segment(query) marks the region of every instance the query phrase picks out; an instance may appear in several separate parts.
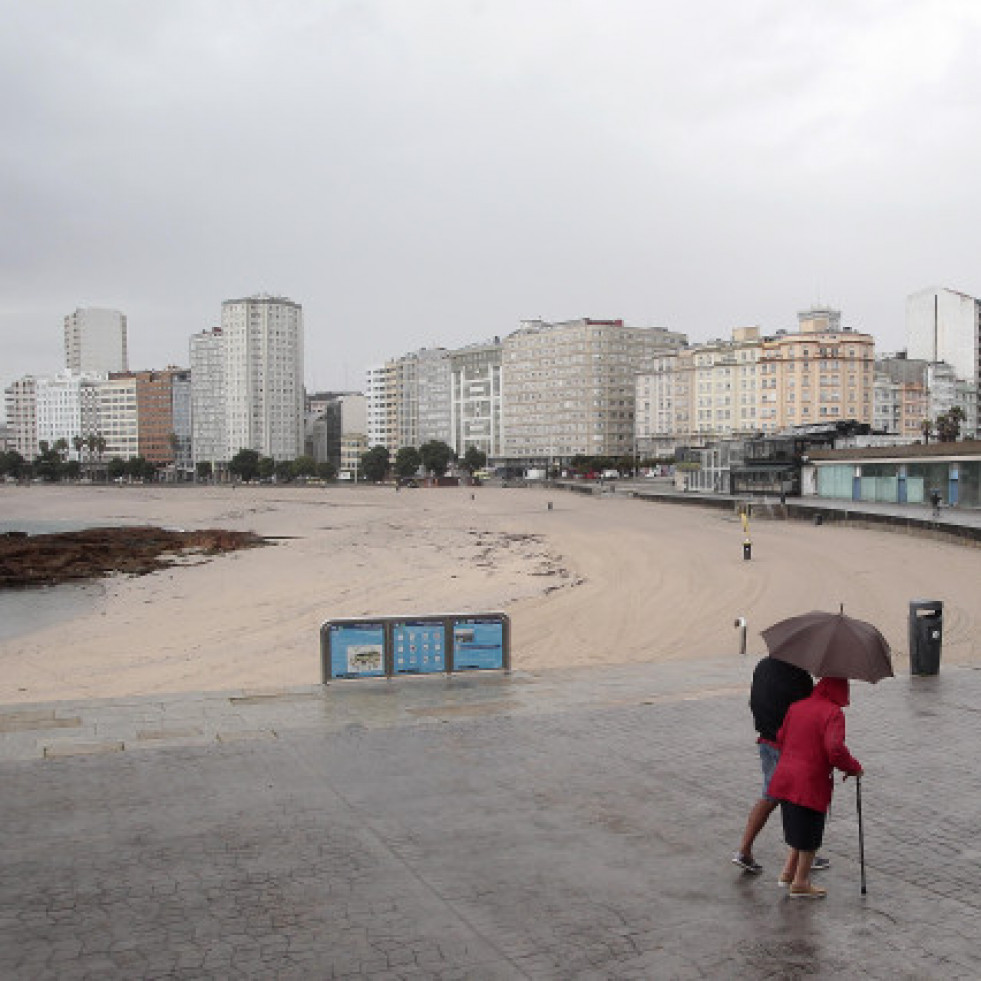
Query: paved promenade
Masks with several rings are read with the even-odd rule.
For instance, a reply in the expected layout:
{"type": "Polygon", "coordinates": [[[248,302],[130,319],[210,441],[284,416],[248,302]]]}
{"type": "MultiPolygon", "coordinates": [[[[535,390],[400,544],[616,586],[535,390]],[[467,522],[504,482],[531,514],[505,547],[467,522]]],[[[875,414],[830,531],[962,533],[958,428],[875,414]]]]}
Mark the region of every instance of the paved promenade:
{"type": "Polygon", "coordinates": [[[0,707],[0,978],[532,978],[978,978],[981,770],[976,760],[981,671],[943,666],[941,676],[856,685],[848,719],[850,746],[868,770],[863,786],[868,894],[860,895],[855,783],[839,784],[826,838],[828,900],[790,901],[775,883],[784,850],[777,818],[757,843],[765,875],[746,876],[728,861],[759,783],[746,686],[756,657],[732,655],[714,662],[583,669],[566,673],[349,682],[318,688],[0,707]]]}

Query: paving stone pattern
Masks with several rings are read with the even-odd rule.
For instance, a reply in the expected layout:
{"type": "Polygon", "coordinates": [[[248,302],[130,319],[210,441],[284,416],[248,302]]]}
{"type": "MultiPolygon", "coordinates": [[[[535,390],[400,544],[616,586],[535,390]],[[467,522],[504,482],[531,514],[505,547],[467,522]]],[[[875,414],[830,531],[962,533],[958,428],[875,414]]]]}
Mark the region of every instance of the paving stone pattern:
{"type": "Polygon", "coordinates": [[[102,718],[101,740],[123,743],[123,751],[43,757],[44,745],[65,732],[37,732],[30,746],[16,725],[0,734],[0,978],[535,978],[978,978],[981,775],[974,750],[981,703],[981,671],[952,667],[933,679],[900,678],[854,687],[847,741],[868,772],[863,784],[868,895],[860,896],[854,783],[839,784],[823,850],[832,859],[825,902],[792,902],[774,882],[784,853],[777,814],[757,844],[765,875],[746,876],[728,861],[760,782],[745,690],[753,661],[594,669],[449,685],[435,679],[273,695],[64,704],[52,716],[80,720],[78,741],[91,742],[91,728],[102,718]],[[129,736],[148,729],[177,735],[135,743],[129,736]]]}

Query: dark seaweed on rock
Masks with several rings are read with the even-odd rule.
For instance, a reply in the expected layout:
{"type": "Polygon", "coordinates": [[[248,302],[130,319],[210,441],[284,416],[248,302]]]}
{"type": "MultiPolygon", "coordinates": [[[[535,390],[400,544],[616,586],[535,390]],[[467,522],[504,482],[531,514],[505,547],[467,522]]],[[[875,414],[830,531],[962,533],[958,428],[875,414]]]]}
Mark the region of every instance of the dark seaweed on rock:
{"type": "Polygon", "coordinates": [[[269,544],[268,540],[249,532],[214,529],[184,531],[145,526],[91,528],[80,531],[38,535],[15,533],[0,534],[0,587],[48,585],[101,577],[115,573],[142,575],[176,564],[180,557],[191,554],[212,555],[269,544]]]}

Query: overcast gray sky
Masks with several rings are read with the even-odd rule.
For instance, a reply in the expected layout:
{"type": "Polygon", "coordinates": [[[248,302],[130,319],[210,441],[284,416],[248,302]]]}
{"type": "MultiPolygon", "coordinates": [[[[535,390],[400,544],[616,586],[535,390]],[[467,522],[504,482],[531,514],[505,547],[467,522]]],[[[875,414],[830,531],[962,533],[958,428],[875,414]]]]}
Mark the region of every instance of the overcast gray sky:
{"type": "Polygon", "coordinates": [[[367,366],[423,346],[454,347],[511,332],[522,318],[622,317],[630,323],[682,330],[695,342],[728,335],[733,326],[793,327],[797,311],[820,301],[842,309],[845,324],[873,333],[880,351],[903,347],[905,296],[933,284],[981,295],[981,71],[981,5],[974,0],[671,0],[212,0],[0,0],[0,383],[62,367],[62,317],[79,306],[113,306],[128,314],[132,368],[188,363],[188,336],[219,322],[221,300],[262,291],[286,294],[305,307],[307,386],[359,389],[367,366]]]}

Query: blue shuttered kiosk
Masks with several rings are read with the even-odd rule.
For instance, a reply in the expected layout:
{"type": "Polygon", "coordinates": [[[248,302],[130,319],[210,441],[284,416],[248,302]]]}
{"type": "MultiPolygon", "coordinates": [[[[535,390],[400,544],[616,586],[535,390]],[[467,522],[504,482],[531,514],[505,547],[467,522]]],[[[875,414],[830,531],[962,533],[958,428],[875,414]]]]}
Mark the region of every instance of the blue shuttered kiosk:
{"type": "Polygon", "coordinates": [[[510,671],[510,620],[505,614],[489,613],[364,618],[344,618],[324,621],[321,628],[322,681],[368,677],[390,677],[409,674],[456,673],[465,671],[490,670],[510,671]]]}

